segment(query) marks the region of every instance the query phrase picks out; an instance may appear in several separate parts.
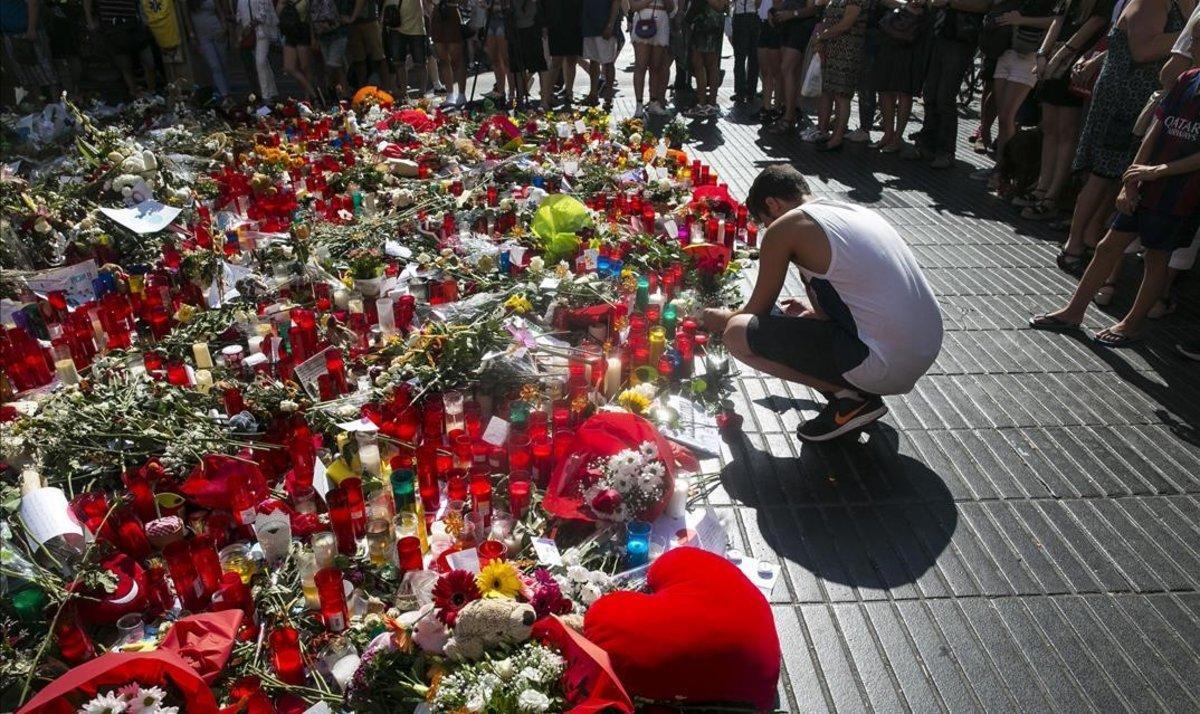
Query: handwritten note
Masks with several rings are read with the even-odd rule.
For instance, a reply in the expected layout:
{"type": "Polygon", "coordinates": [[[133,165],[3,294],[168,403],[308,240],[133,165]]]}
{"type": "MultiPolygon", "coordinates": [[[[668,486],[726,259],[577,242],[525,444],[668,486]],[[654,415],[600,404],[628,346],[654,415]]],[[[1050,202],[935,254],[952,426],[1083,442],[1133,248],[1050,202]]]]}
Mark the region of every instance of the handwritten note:
{"type": "Polygon", "coordinates": [[[170,225],[181,212],[180,208],[165,205],[150,198],[130,208],[113,208],[101,207],[100,211],[120,225],[136,233],[143,235],[160,232],[170,225]]]}

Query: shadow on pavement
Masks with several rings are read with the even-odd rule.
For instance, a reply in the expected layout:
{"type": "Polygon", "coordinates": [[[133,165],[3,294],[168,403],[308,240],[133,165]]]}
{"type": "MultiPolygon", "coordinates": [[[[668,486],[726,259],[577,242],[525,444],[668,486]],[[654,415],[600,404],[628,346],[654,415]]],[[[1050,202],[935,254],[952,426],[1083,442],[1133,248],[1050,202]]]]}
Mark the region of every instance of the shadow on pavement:
{"type": "Polygon", "coordinates": [[[957,527],[958,515],[953,499],[942,478],[925,464],[898,451],[898,434],[889,426],[879,423],[869,429],[866,443],[848,439],[826,444],[802,444],[796,457],[780,458],[753,446],[745,435],[731,446],[732,461],[721,472],[721,481],[729,495],[756,510],[758,528],[769,547],[781,556],[827,581],[854,587],[889,589],[913,583],[935,564],[957,527]]]}

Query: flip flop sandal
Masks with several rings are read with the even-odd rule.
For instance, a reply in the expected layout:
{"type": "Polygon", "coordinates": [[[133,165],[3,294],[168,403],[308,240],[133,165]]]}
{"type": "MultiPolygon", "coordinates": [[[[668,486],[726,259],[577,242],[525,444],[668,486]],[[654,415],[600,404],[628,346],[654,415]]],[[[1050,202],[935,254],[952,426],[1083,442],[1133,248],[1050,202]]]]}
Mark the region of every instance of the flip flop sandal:
{"type": "Polygon", "coordinates": [[[1105,329],[1095,334],[1092,338],[1093,342],[1099,345],[1111,348],[1118,348],[1125,347],[1140,341],[1140,337],[1134,336],[1130,336],[1115,332],[1110,329],[1105,329]]]}
{"type": "Polygon", "coordinates": [[[1053,317],[1048,314],[1042,313],[1031,317],[1028,324],[1031,329],[1066,333],[1078,331],[1082,328],[1079,323],[1072,323],[1057,317],[1053,317]]]}
{"type": "Polygon", "coordinates": [[[1116,284],[1112,282],[1106,282],[1097,292],[1093,297],[1093,302],[1099,306],[1107,306],[1111,304],[1115,296],[1116,284]]]}

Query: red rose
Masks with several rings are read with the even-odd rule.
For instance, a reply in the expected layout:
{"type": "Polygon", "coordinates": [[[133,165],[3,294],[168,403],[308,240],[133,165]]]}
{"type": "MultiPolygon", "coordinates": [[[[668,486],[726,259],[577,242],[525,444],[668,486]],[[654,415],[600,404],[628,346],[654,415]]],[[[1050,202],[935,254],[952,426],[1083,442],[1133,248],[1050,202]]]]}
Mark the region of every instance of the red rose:
{"type": "Polygon", "coordinates": [[[622,498],[619,492],[614,489],[609,488],[602,491],[593,499],[591,505],[594,510],[599,513],[612,513],[621,504],[622,498]]]}

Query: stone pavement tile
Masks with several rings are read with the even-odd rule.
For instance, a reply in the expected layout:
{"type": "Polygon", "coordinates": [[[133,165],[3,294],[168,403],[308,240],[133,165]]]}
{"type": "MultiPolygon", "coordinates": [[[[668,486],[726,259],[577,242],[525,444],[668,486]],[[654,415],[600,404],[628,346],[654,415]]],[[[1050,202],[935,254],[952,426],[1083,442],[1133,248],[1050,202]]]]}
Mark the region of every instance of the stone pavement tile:
{"type": "Polygon", "coordinates": [[[811,712],[829,709],[828,691],[823,678],[818,672],[815,653],[804,625],[798,617],[798,609],[791,607],[772,607],[783,655],[783,665],[787,676],[783,678],[787,684],[788,710],[811,712]]]}
{"type": "Polygon", "coordinates": [[[841,711],[862,711],[867,705],[859,680],[859,676],[846,652],[844,642],[836,622],[830,615],[830,605],[801,605],[798,610],[809,631],[818,662],[834,707],[841,711]]]}
{"type": "MultiPolygon", "coordinates": [[[[884,630],[878,627],[878,622],[868,624],[860,603],[832,605],[832,610],[850,656],[858,672],[867,697],[874,709],[881,711],[899,711],[904,708],[898,683],[888,664],[880,654],[879,647],[873,635],[884,636],[884,630]]],[[[917,698],[918,702],[931,702],[933,693],[925,686],[924,698],[917,698]]],[[[924,677],[910,679],[925,685],[924,677]]]]}
{"type": "Polygon", "coordinates": [[[957,601],[963,619],[988,655],[1006,684],[1007,691],[1016,699],[1019,708],[1025,711],[1046,711],[1051,707],[1045,685],[1023,654],[1023,649],[1013,638],[994,606],[1000,600],[969,599],[957,601]]]}

